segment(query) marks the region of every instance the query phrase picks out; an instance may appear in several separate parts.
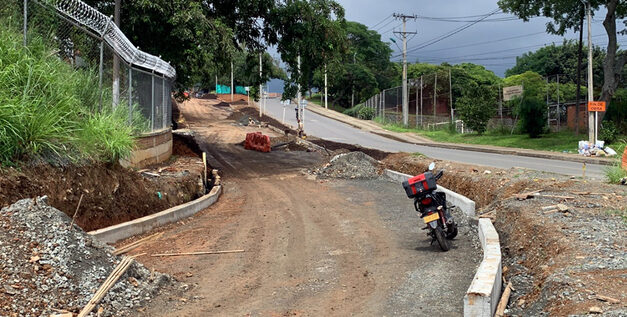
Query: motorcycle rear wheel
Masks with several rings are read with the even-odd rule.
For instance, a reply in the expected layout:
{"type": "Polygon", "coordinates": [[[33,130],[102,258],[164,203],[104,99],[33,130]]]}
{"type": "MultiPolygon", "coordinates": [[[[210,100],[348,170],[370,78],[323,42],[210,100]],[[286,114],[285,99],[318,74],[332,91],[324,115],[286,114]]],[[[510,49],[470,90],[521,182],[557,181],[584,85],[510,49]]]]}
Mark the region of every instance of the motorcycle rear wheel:
{"type": "Polygon", "coordinates": [[[443,230],[439,225],[435,230],[434,228],[434,234],[437,241],[442,251],[448,251],[450,248],[450,244],[449,240],[446,239],[443,230]]]}
{"type": "Polygon", "coordinates": [[[458,229],[456,224],[454,223],[449,226],[449,230],[447,230],[446,235],[446,239],[450,240],[454,239],[457,235],[458,233],[458,229]]]}

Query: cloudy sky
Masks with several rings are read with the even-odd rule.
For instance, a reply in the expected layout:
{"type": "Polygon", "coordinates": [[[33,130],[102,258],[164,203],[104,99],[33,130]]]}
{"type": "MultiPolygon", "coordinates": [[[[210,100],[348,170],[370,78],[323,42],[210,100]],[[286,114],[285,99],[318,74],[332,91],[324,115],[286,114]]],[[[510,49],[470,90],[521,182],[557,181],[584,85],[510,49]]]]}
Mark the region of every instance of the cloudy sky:
{"type": "MultiPolygon", "coordinates": [[[[503,76],[504,72],[515,64],[515,57],[525,52],[536,50],[544,45],[562,42],[562,37],[546,34],[545,25],[548,20],[544,18],[535,18],[526,23],[510,15],[498,12],[485,20],[493,19],[497,21],[478,23],[446,39],[420,49],[417,48],[451,31],[468,24],[464,22],[444,22],[431,20],[425,18],[463,17],[484,15],[498,9],[497,0],[448,0],[444,1],[408,0],[383,1],[377,0],[337,0],[344,6],[346,19],[359,22],[366,25],[382,34],[382,40],[390,42],[389,38],[394,36],[393,30],[400,30],[401,22],[391,17],[394,12],[425,17],[407,22],[407,30],[419,33],[408,42],[408,61],[413,62],[417,60],[437,64],[444,62],[454,63],[469,62],[484,65],[498,75],[503,76]]],[[[592,32],[594,44],[606,46],[607,40],[602,22],[605,13],[598,11],[593,19],[592,32]]],[[[399,47],[392,43],[391,48],[395,50],[393,60],[399,60],[399,47]]],[[[627,46],[627,36],[619,36],[618,41],[627,46]]],[[[571,32],[564,37],[575,40],[579,35],[571,32]]],[[[478,18],[462,18],[457,20],[472,20],[478,18]]],[[[402,41],[397,40],[398,46],[402,45],[402,41]]],[[[586,42],[587,33],[583,33],[586,42]]]]}

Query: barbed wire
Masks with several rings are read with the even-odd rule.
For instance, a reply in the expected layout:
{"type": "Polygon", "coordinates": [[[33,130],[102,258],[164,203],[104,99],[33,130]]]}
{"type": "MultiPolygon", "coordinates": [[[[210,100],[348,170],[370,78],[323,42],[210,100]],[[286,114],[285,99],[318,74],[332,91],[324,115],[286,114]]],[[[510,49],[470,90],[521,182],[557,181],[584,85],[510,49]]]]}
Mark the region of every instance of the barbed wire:
{"type": "Polygon", "coordinates": [[[176,78],[176,71],[171,65],[160,58],[140,50],[133,45],[130,41],[111,19],[85,3],[79,0],[33,0],[41,5],[46,6],[55,10],[72,22],[87,28],[97,34],[101,39],[107,43],[118,56],[128,64],[146,69],[171,79],[176,78]]]}

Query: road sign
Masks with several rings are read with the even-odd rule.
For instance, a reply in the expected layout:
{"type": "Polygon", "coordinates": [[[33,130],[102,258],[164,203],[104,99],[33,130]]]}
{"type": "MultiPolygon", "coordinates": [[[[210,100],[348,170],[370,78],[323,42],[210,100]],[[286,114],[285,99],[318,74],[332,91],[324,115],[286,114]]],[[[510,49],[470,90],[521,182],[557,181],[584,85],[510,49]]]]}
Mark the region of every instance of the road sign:
{"type": "Polygon", "coordinates": [[[519,86],[515,86],[505,87],[503,89],[503,99],[504,101],[508,101],[514,99],[514,98],[522,95],[523,91],[523,86],[521,85],[517,85],[519,86]]]}
{"type": "Polygon", "coordinates": [[[606,102],[602,101],[589,101],[588,104],[588,111],[593,112],[605,112],[606,110],[606,102]]]}
{"type": "Polygon", "coordinates": [[[250,87],[246,86],[245,89],[246,92],[249,92],[250,91],[250,87]]]}

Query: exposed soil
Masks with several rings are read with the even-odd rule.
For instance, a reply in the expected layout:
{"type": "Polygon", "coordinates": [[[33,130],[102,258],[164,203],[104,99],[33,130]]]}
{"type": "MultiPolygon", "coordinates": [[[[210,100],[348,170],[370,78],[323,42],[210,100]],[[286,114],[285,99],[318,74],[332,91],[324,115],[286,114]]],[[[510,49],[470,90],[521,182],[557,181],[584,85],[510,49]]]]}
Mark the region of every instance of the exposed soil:
{"type": "Polygon", "coordinates": [[[72,217],[76,211],[79,201],[83,196],[75,221],[85,232],[131,220],[161,211],[197,198],[201,193],[199,186],[199,178],[202,162],[191,149],[175,138],[174,154],[183,156],[174,157],[171,161],[151,167],[147,170],[162,175],[158,177],[148,176],[120,166],[106,164],[83,166],[53,167],[49,165],[25,166],[19,169],[11,168],[0,170],[0,207],[5,207],[21,199],[47,195],[50,205],[72,217]]]}
{"type": "Polygon", "coordinates": [[[411,200],[407,199],[399,184],[375,177],[361,180],[318,180],[306,171],[326,164],[331,157],[324,151],[275,151],[264,153],[244,150],[241,144],[247,132],[260,131],[273,137],[277,141],[288,141],[287,137],[267,128],[238,125],[237,109],[217,108],[207,104],[215,101],[193,99],[180,107],[195,134],[202,150],[210,154],[210,161],[221,169],[224,192],[218,203],[192,217],[160,229],[164,234],[163,238],[145,244],[131,253],[162,253],[244,249],[243,253],[184,257],[157,257],[143,256],[138,258],[149,267],[170,274],[190,288],[188,292],[171,292],[158,297],[142,314],[148,316],[251,316],[443,315],[461,315],[462,300],[480,257],[473,239],[476,235],[470,226],[462,227],[460,235],[453,243],[455,249],[445,253],[430,244],[413,209],[411,200]],[[453,302],[441,301],[441,297],[461,299],[453,302]]]}

